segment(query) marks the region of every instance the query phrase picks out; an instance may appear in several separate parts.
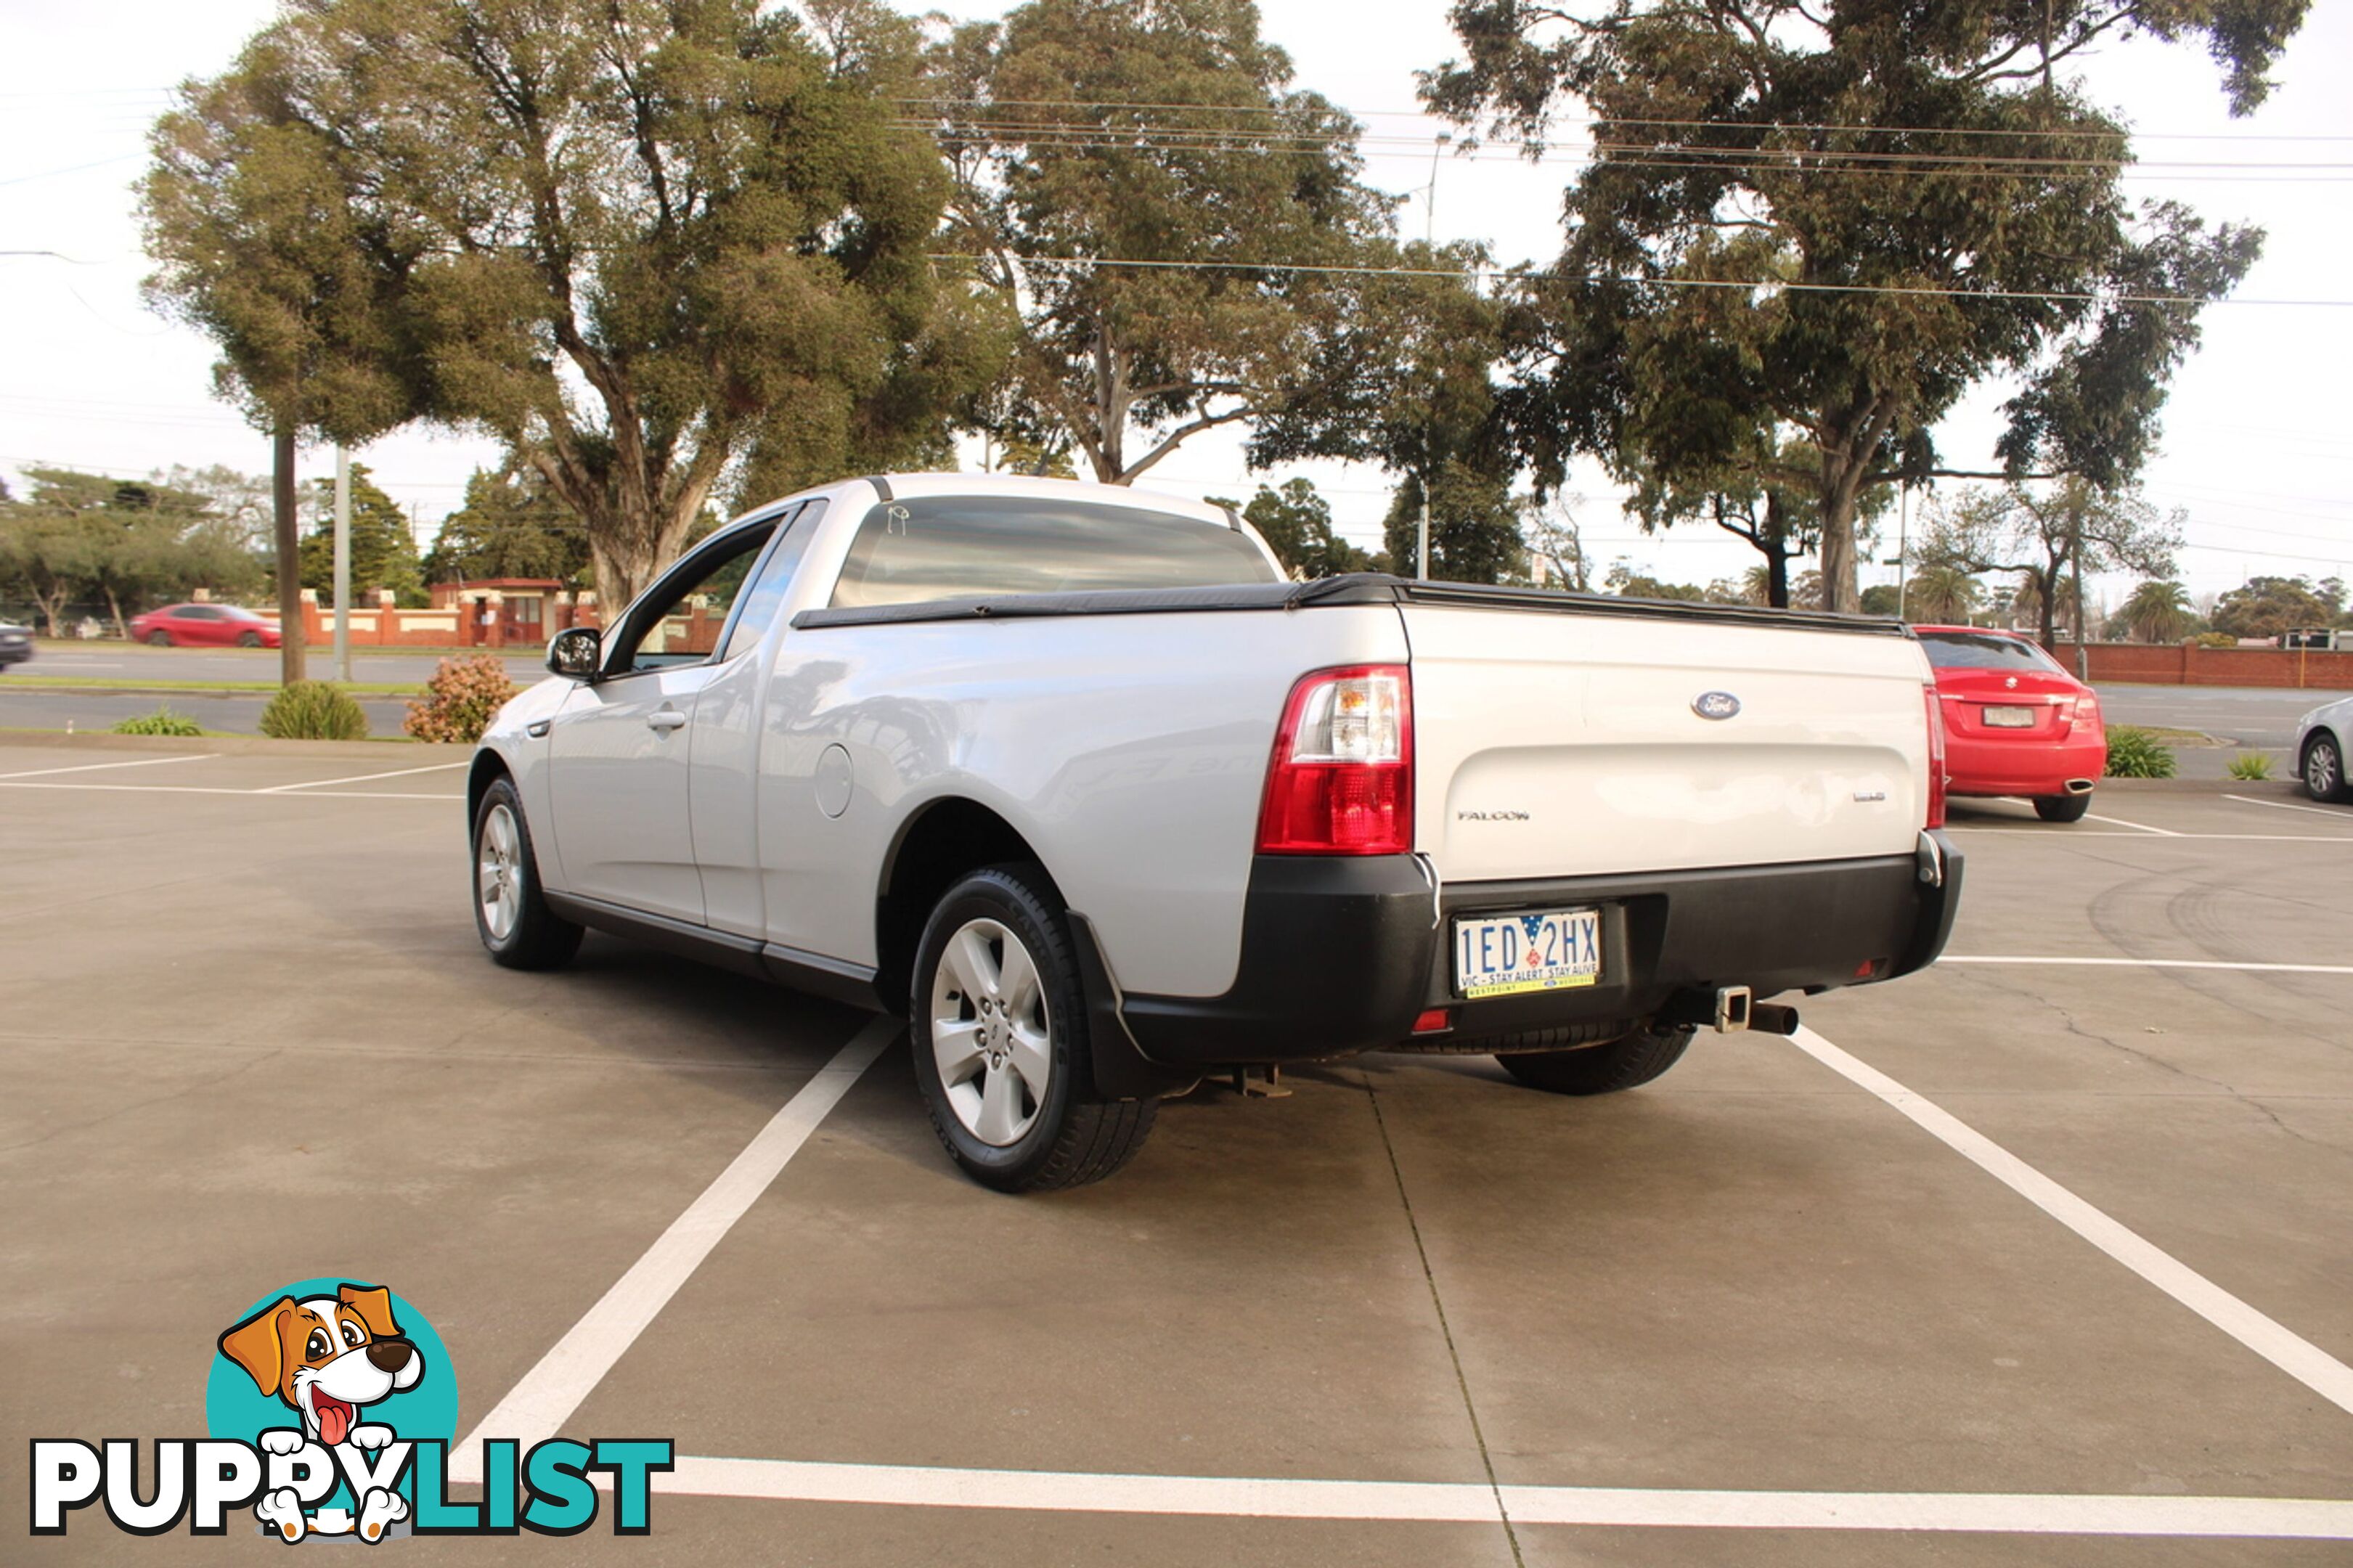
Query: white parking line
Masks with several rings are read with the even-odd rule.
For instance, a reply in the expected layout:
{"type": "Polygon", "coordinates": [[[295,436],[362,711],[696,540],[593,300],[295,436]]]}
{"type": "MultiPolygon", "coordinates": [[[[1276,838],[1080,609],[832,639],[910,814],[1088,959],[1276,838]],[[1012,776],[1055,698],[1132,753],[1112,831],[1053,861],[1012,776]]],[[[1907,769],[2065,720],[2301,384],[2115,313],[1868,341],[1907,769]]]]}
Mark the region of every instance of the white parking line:
{"type": "Polygon", "coordinates": [[[1802,1026],[1791,1039],[1811,1057],[1874,1095],[2118,1262],[2339,1408],[2353,1415],[2353,1369],[2216,1285],[1931,1102],[1802,1026]]]}
{"type": "MultiPolygon", "coordinates": [[[[2295,1539],[2353,1539],[2353,1501],[2253,1497],[2051,1494],[1813,1492],[1557,1487],[1505,1484],[1499,1489],[1512,1524],[2295,1539]]],[[[876,1505],[1231,1517],[1497,1523],[1496,1494],[1483,1483],[1430,1483],[1177,1475],[973,1469],[681,1456],[672,1472],[652,1476],[653,1490],[670,1494],[876,1505]]],[[[609,1489],[611,1476],[597,1471],[595,1483],[609,1489]]]]}
{"type": "Polygon", "coordinates": [[[879,1016],[865,1026],[779,1110],[733,1161],[482,1420],[449,1457],[448,1476],[454,1481],[479,1482],[481,1478],[481,1444],[486,1437],[518,1438],[523,1452],[555,1433],[772,1182],[903,1026],[894,1019],[879,1016]]]}
{"type": "MultiPolygon", "coordinates": [[[[257,797],[280,795],[276,789],[192,786],[158,786],[115,784],[100,783],[58,783],[18,782],[0,777],[0,788],[114,793],[159,793],[257,797]]],[[[369,792],[328,790],[322,787],[292,798],[339,798],[345,799],[463,801],[462,795],[406,792],[369,792]]]]}
{"type": "MultiPolygon", "coordinates": [[[[2063,842],[2078,838],[2100,838],[2145,839],[2145,834],[2051,827],[2031,829],[1966,826],[1951,826],[1949,831],[1983,836],[2031,836],[2063,842]]],[[[2353,834],[2333,836],[2171,832],[2147,830],[2185,842],[2208,841],[2300,843],[2353,843],[2353,834]]]]}
{"type": "Polygon", "coordinates": [[[1978,964],[2139,967],[2306,973],[2353,974],[2353,965],[2119,957],[1947,955],[1936,959],[1938,964],[1978,964]]]}
{"type": "Polygon", "coordinates": [[[2233,795],[2226,795],[2224,798],[2245,804],[2276,809],[2284,809],[2318,815],[2346,822],[2353,822],[2353,812],[2329,809],[2326,807],[2303,805],[2295,803],[2270,801],[2233,795]]]}
{"type": "Polygon", "coordinates": [[[13,780],[109,769],[143,766],[211,759],[215,754],[185,754],[35,770],[0,774],[0,780],[13,780]]]}
{"type": "Polygon", "coordinates": [[[332,779],[301,782],[265,788],[257,793],[278,794],[442,771],[470,767],[470,762],[458,762],[332,779]]]}
{"type": "Polygon", "coordinates": [[[2177,832],[2111,816],[2086,812],[2086,819],[2126,827],[2135,828],[2146,833],[2169,837],[2185,837],[2177,832]]]}

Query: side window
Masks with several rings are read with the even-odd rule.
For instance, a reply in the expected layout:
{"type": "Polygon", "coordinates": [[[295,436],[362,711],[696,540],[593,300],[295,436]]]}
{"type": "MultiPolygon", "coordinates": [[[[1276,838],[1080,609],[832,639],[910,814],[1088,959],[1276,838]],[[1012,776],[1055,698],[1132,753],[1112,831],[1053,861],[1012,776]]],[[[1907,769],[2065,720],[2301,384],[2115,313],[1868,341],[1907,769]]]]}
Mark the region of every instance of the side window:
{"type": "Polygon", "coordinates": [[[828,503],[822,499],[803,504],[783,525],[786,532],[759,568],[758,574],[741,595],[740,606],[720,658],[722,661],[732,659],[754,646],[772,624],[828,503]]]}
{"type": "Polygon", "coordinates": [[[724,534],[689,557],[629,611],[607,656],[605,668],[610,677],[702,662],[713,653],[735,600],[776,525],[773,521],[724,534]]]}
{"type": "Polygon", "coordinates": [[[194,620],[212,620],[221,618],[219,611],[212,607],[205,605],[190,605],[180,612],[181,618],[194,620]]]}

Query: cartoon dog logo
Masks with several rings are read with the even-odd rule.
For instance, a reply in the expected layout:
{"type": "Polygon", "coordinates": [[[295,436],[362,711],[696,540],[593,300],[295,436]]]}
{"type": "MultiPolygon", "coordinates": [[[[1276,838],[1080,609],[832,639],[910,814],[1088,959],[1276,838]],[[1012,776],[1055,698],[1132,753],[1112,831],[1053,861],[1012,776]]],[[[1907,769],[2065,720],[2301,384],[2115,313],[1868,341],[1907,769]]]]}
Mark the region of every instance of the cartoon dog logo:
{"type": "MultiPolygon", "coordinates": [[[[301,1426],[259,1433],[259,1446],[270,1454],[293,1455],[312,1442],[331,1449],[346,1443],[367,1452],[384,1447],[396,1436],[389,1426],[359,1420],[363,1408],[417,1384],[426,1370],[424,1357],[396,1323],[388,1289],[343,1283],[333,1296],[301,1300],[284,1296],[227,1331],[219,1338],[219,1351],[249,1375],[261,1394],[273,1395],[301,1415],[301,1426]]],[[[332,1510],[307,1517],[293,1489],[281,1488],[262,1497],[255,1514],[291,1542],[308,1531],[329,1535],[353,1532],[351,1515],[332,1510]]],[[[406,1499],[385,1488],[371,1488],[360,1501],[355,1532],[372,1542],[409,1512],[406,1499]]]]}

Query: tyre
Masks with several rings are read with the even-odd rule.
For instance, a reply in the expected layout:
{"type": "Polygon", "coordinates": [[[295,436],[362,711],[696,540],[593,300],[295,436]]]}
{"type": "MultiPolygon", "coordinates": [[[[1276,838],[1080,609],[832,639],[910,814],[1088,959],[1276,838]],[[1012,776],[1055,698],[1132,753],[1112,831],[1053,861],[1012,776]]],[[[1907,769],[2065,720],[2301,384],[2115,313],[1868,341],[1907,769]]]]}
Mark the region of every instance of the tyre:
{"type": "Polygon", "coordinates": [[[1051,1190],[1098,1181],[1121,1168],[1141,1148],[1154,1121],[1157,1100],[1103,1101],[1092,1092],[1086,1005],[1062,909],[1040,867],[1018,865],[981,869],[954,884],[934,908],[920,941],[911,985],[910,1034],[915,1074],[935,1131],[955,1163],[978,1184],[1004,1192],[1051,1190]]]}
{"type": "Polygon", "coordinates": [[[257,632],[248,631],[239,635],[237,640],[238,646],[248,648],[259,648],[261,645],[261,638],[257,632]]]}
{"type": "Polygon", "coordinates": [[[1570,1050],[1504,1054],[1496,1058],[1505,1070],[1525,1085],[1554,1093],[1586,1096],[1614,1092],[1650,1083],[1672,1067],[1683,1054],[1694,1033],[1692,1027],[1648,1028],[1609,1044],[1570,1050]]]}
{"type": "Polygon", "coordinates": [[[2306,745],[2301,763],[2301,776],[2307,794],[2316,801],[2331,802],[2348,798],[2345,759],[2338,742],[2330,734],[2324,732],[2314,737],[2306,745]]]}
{"type": "Polygon", "coordinates": [[[521,970],[546,970],[563,967],[575,955],[584,934],[581,927],[558,916],[547,906],[537,875],[534,852],[519,795],[512,781],[501,776],[486,791],[477,811],[473,831],[474,908],[479,935],[490,955],[501,965],[521,970]]]}
{"type": "Polygon", "coordinates": [[[2087,815],[2093,795],[2087,792],[2080,795],[2036,797],[2032,803],[2037,815],[2044,822],[2060,823],[2072,823],[2080,821],[2087,815]]]}
{"type": "Polygon", "coordinates": [[[168,630],[159,628],[151,632],[145,639],[150,646],[159,647],[169,647],[173,646],[172,637],[168,630]]]}

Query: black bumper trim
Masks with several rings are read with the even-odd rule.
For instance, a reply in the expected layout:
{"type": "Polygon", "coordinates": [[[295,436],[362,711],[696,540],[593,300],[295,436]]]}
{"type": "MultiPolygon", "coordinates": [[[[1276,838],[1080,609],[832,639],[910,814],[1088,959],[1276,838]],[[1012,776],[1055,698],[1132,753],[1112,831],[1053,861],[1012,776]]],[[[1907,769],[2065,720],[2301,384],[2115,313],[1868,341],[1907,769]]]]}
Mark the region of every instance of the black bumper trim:
{"type": "Polygon", "coordinates": [[[1123,1014],[1135,1043],[1151,1061],[1177,1069],[1343,1056],[1406,1040],[1419,1014],[1433,1006],[1453,1010],[1452,1037],[1468,1040],[1568,1025],[1652,1016],[1678,992],[1747,984],[1758,998],[1885,980],[1926,967],[1943,948],[1957,905],[1962,858],[1939,833],[1942,876],[1926,878],[1918,855],[1741,868],[1455,884],[1442,888],[1434,923],[1430,886],[1413,857],[1256,858],[1246,898],[1239,973],[1220,997],[1127,994],[1123,1014]],[[1602,910],[1602,983],[1585,989],[1467,1001],[1453,994],[1448,932],[1456,915],[1588,906],[1602,910]]]}

